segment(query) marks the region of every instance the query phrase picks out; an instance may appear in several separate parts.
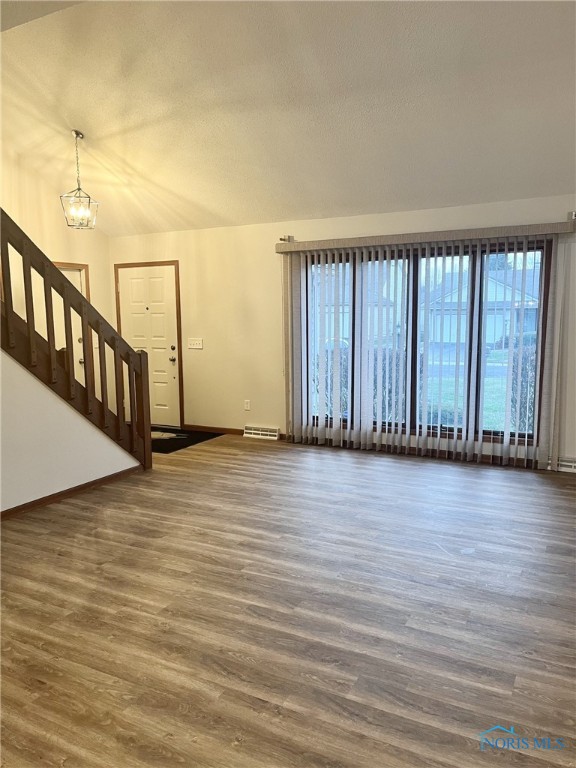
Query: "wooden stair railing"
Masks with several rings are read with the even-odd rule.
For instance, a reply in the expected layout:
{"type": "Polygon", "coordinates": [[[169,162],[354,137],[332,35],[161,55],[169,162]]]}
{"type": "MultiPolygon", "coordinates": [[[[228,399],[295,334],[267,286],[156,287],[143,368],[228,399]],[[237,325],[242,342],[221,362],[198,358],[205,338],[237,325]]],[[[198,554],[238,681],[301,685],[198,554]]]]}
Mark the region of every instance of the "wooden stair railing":
{"type": "Polygon", "coordinates": [[[134,457],[148,470],[152,465],[148,365],[147,352],[136,352],[41,251],[7,214],[1,209],[1,348],[134,457]],[[82,360],[76,360],[73,332],[75,326],[81,328],[82,360]],[[79,381],[75,372],[76,365],[83,362],[83,382],[79,381]],[[61,313],[53,300],[61,296],[61,313]],[[55,324],[55,315],[61,323],[55,324]],[[73,312],[77,315],[73,324],[73,312]]]}

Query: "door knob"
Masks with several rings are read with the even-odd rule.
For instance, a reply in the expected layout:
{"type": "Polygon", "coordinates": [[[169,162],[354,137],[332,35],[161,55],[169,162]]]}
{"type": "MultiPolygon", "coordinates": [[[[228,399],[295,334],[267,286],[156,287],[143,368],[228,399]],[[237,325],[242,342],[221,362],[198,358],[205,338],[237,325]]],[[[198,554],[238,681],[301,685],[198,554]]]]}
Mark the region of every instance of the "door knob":
{"type": "Polygon", "coordinates": [[[170,357],[169,360],[170,362],[175,363],[176,361],[176,357],[170,357]]]}

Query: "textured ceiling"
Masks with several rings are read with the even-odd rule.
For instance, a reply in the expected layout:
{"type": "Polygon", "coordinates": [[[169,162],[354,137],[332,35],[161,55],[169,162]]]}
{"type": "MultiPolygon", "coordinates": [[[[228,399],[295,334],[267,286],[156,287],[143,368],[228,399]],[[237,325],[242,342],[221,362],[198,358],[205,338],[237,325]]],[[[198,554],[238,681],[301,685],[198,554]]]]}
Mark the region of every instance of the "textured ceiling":
{"type": "Polygon", "coordinates": [[[56,0],[0,0],[0,26],[3,31],[28,22],[45,15],[59,11],[76,4],[80,0],[63,2],[56,0]]]}
{"type": "Polygon", "coordinates": [[[82,186],[101,203],[99,225],[112,235],[439,207],[572,193],[575,185],[575,3],[563,2],[85,2],[2,32],[3,138],[6,150],[62,193],[75,186],[72,127],[85,132],[81,158],[82,186]]]}

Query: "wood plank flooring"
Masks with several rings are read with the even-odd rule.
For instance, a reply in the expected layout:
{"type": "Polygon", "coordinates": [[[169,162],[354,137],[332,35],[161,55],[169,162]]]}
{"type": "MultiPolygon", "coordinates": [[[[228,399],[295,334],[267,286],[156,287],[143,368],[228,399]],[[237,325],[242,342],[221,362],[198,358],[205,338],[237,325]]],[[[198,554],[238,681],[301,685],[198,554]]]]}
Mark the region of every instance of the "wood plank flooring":
{"type": "Polygon", "coordinates": [[[3,764],[4,768],[470,768],[493,765],[539,768],[576,765],[574,674],[574,521],[576,509],[576,477],[250,440],[228,435],[154,460],[155,469],[6,520],[2,525],[3,625],[2,630],[3,764]],[[480,750],[479,733],[495,725],[514,727],[517,737],[564,739],[565,749],[480,750]]]}

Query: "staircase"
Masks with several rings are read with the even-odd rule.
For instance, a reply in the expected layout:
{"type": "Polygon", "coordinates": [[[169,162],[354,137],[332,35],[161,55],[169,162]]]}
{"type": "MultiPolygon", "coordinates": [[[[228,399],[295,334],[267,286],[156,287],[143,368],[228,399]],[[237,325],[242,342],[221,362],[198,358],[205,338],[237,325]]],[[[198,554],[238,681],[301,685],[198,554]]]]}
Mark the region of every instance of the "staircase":
{"type": "Polygon", "coordinates": [[[134,351],[127,343],[2,209],[1,214],[1,348],[62,398],[121,447],[134,456],[145,470],[152,466],[148,368],[147,353],[134,351]],[[80,329],[81,359],[74,339],[73,329],[80,329]]]}

